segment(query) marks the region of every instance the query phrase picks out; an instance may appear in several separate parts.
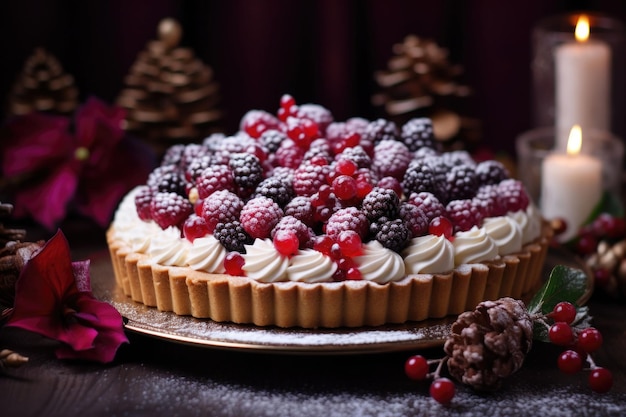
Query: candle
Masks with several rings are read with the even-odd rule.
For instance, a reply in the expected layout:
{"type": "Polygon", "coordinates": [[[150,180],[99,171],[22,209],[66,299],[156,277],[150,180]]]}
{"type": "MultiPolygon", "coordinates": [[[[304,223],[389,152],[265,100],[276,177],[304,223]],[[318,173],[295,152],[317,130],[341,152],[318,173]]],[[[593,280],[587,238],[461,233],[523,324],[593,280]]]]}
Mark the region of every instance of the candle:
{"type": "Polygon", "coordinates": [[[582,146],[582,134],[580,126],[574,126],[571,130],[567,144],[567,153],[553,153],[546,157],[542,164],[541,210],[544,217],[548,219],[560,218],[566,221],[567,229],[559,238],[562,243],[576,236],[579,228],[586,221],[601,198],[603,190],[602,185],[602,164],[597,158],[579,153],[582,146]]]}
{"type": "Polygon", "coordinates": [[[579,125],[583,130],[596,129],[610,131],[610,100],[611,78],[610,70],[611,58],[611,51],[608,45],[603,42],[589,39],[589,22],[586,16],[582,15],[578,20],[575,31],[576,41],[563,44],[555,48],[555,83],[556,87],[555,98],[555,113],[557,136],[556,141],[558,149],[564,150],[567,143],[567,131],[575,124],[579,125]]]}

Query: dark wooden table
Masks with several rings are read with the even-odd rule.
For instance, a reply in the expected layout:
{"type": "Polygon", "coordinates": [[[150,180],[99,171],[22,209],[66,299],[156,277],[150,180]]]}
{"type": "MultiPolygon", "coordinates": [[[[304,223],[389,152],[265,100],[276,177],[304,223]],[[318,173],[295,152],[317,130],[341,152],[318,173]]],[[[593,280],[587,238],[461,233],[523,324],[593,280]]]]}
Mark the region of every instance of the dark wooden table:
{"type": "MultiPolygon", "coordinates": [[[[305,355],[260,353],[193,346],[129,332],[130,344],[122,346],[114,362],[106,365],[60,361],[54,357],[55,343],[34,334],[11,328],[0,329],[0,348],[9,348],[29,357],[29,363],[0,374],[0,416],[247,416],[497,416],[626,416],[626,302],[617,302],[595,294],[589,302],[594,325],[602,331],[606,342],[594,357],[597,363],[612,370],[615,382],[609,394],[595,394],[587,387],[587,372],[570,376],[560,373],[555,365],[559,348],[536,342],[522,369],[508,379],[500,390],[492,393],[479,393],[457,383],[457,394],[449,407],[441,406],[428,396],[428,384],[409,381],[403,373],[404,360],[415,351],[349,355],[305,355]]],[[[419,351],[428,358],[440,358],[444,354],[440,346],[419,351]]]]}

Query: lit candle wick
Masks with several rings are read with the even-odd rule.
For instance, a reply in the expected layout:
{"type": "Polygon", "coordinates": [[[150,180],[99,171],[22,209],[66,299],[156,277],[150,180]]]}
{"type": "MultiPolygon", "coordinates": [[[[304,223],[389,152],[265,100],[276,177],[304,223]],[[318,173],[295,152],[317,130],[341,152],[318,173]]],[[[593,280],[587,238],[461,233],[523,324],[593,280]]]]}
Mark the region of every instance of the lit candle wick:
{"type": "Polygon", "coordinates": [[[581,42],[585,42],[589,39],[590,27],[588,17],[582,14],[578,19],[575,29],[575,36],[577,41],[581,42]]]}

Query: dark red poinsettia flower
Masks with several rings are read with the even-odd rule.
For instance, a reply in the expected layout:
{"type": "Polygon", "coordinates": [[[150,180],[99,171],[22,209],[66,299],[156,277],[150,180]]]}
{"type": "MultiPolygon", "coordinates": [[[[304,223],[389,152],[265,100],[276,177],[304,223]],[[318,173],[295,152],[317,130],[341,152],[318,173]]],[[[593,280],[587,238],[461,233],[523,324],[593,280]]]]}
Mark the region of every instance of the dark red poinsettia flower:
{"type": "Polygon", "coordinates": [[[56,352],[57,358],[90,360],[105,363],[112,362],[120,345],[129,342],[123,330],[122,318],[118,311],[111,305],[96,299],[91,292],[89,269],[89,261],[71,262],[69,245],[63,233],[59,230],[26,264],[22,270],[17,283],[13,311],[6,325],[22,328],[64,343],[56,352]]]}

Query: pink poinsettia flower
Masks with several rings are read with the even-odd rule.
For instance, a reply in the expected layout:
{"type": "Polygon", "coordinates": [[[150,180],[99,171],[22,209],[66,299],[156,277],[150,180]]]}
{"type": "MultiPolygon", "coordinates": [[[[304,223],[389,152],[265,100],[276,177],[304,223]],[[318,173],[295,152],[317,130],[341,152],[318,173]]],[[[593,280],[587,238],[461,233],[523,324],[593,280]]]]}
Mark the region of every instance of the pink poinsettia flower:
{"type": "Polygon", "coordinates": [[[111,362],[121,344],[129,342],[124,332],[122,318],[118,311],[112,306],[95,298],[91,292],[89,269],[89,261],[71,262],[69,244],[60,229],[24,266],[17,283],[13,311],[6,325],[25,329],[64,343],[56,352],[57,358],[90,360],[105,363],[111,362]]]}

